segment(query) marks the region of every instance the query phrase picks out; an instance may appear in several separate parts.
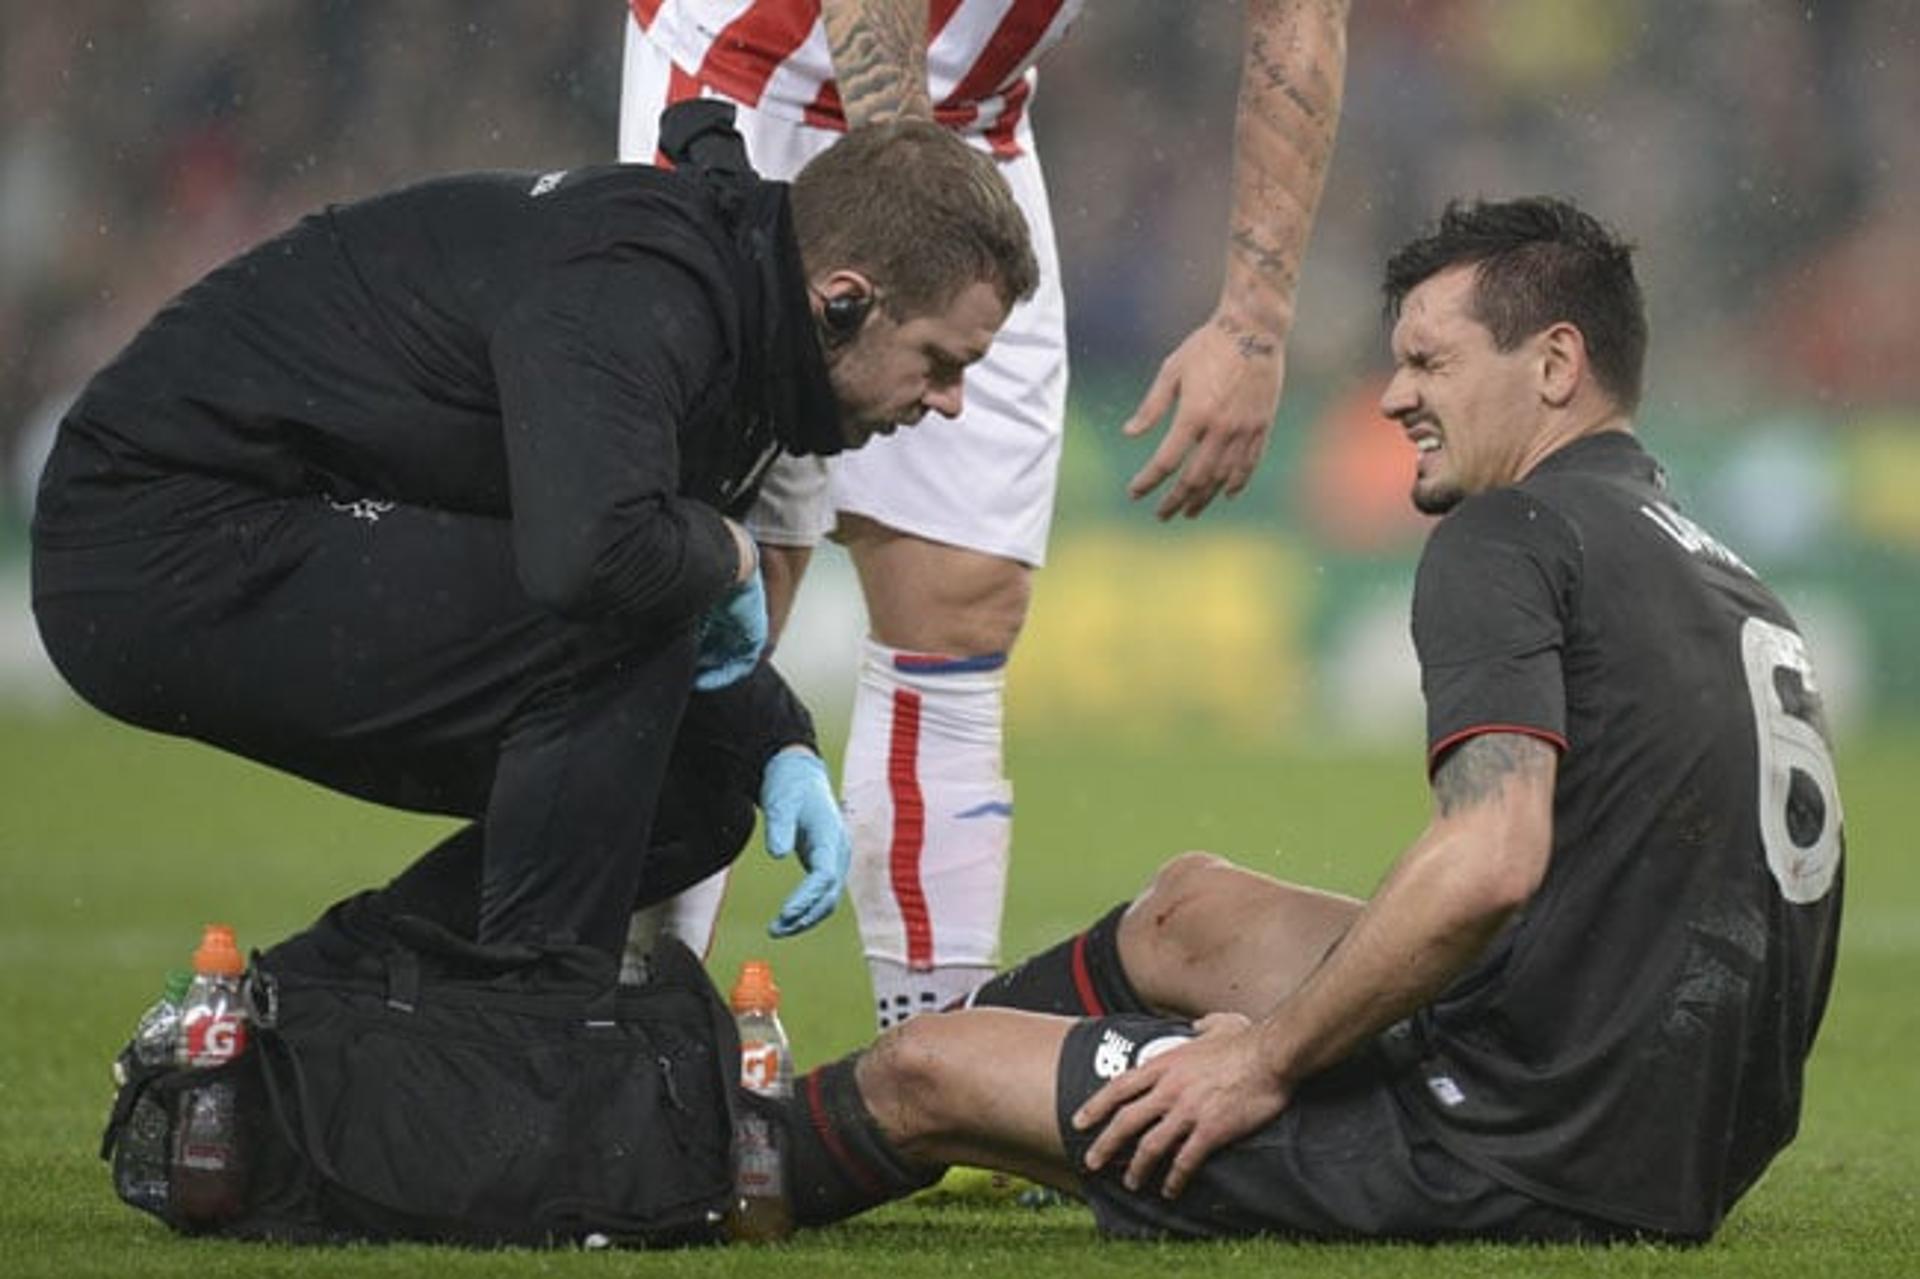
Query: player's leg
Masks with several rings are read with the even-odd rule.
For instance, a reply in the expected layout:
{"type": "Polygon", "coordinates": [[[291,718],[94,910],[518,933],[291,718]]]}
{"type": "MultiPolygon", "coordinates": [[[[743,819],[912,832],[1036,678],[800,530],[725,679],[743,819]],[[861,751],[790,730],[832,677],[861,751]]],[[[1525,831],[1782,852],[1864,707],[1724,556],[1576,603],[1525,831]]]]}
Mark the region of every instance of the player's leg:
{"type": "Polygon", "coordinates": [[[1033,569],[1043,562],[1052,509],[1066,393],[1064,310],[1044,186],[1031,153],[1002,167],[1029,221],[1043,274],[1038,294],[1014,310],[985,358],[966,372],[964,409],[958,419],[899,434],[835,459],[830,483],[841,534],[855,563],[867,602],[872,640],[863,654],[841,780],[855,852],[850,882],[883,1027],[897,1017],[944,1006],[985,978],[996,963],[1011,844],[1013,796],[1003,765],[1005,667],[1027,614],[1033,569]]]}
{"type": "Polygon", "coordinates": [[[1026,614],[1030,569],[1011,560],[897,534],[858,517],[843,517],[842,527],[868,603],[872,637],[864,645],[844,768],[844,794],[855,859],[852,882],[882,1030],[909,1016],[945,1007],[991,976],[997,956],[1008,863],[1013,798],[1002,760],[1005,660],[1026,614]]]}
{"type": "Polygon", "coordinates": [[[1071,1023],[1064,1019],[1002,1010],[983,1010],[945,1017],[918,1018],[886,1034],[866,1050],[814,1070],[796,1081],[796,1097],[780,1111],[788,1134],[788,1179],[796,1220],[802,1225],[823,1225],[932,1184],[950,1163],[965,1163],[1012,1172],[1052,1185],[1071,1187],[1076,1180],[1066,1161],[1056,1118],[1055,1081],[1060,1044],[1071,1023]]]}
{"type": "Polygon", "coordinates": [[[1281,881],[1203,853],[1188,853],[1167,863],[1122,918],[1117,942],[1123,966],[1150,1008],[1195,1017],[1214,1011],[1231,1011],[1258,1018],[1293,992],[1326,956],[1351,925],[1364,903],[1358,899],[1281,881]]]}
{"type": "Polygon", "coordinates": [[[1165,1199],[1156,1183],[1131,1191],[1122,1183],[1123,1160],[1089,1176],[1080,1169],[1096,1130],[1074,1131],[1068,1118],[1107,1081],[1189,1041],[1196,1031],[1187,1021],[1135,1015],[1077,1020],[989,1009],[912,1019],[863,1052],[804,1075],[792,1101],[774,1109],[784,1121],[796,1222],[820,1226],[913,1192],[956,1162],[1000,1169],[1075,1191],[1087,1200],[1103,1233],[1127,1237],[1239,1237],[1267,1234],[1306,1238],[1595,1242],[1632,1236],[1633,1231],[1532,1199],[1458,1158],[1410,1115],[1387,1060],[1366,1050],[1306,1082],[1278,1119],[1211,1155],[1179,1198],[1165,1199]]]}
{"type": "Polygon", "coordinates": [[[1344,934],[1363,904],[1355,899],[1280,881],[1203,853],[1188,853],[1166,863],[1141,895],[1101,917],[1090,928],[994,977],[972,997],[975,1006],[1023,1008],[1075,1017],[1151,1011],[1195,1018],[1219,1010],[1259,1017],[1298,987],[1344,934]]]}
{"type": "MultiPolygon", "coordinates": [[[[714,758],[682,734],[675,744],[649,836],[635,901],[646,904],[685,899],[691,884],[709,877],[713,867],[733,860],[755,828],[755,797],[729,778],[729,761],[714,758]]],[[[395,877],[379,892],[380,907],[391,912],[427,916],[461,937],[478,935],[484,870],[484,825],[475,823],[459,829],[395,877]]],[[[629,953],[629,980],[640,981],[645,958],[657,937],[649,937],[629,953]]]]}

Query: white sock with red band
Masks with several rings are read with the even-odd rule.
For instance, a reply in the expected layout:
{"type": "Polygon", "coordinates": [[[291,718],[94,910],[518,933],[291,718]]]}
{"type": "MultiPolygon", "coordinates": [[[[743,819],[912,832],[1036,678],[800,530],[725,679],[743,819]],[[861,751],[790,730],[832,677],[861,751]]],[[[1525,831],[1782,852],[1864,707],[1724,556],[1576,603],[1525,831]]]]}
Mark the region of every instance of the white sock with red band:
{"type": "Polygon", "coordinates": [[[842,778],[843,801],[853,845],[851,885],[882,1028],[916,1013],[945,1006],[991,975],[997,960],[1009,856],[1013,794],[1002,764],[1005,654],[960,659],[893,650],[869,639],[865,642],[842,778]]]}

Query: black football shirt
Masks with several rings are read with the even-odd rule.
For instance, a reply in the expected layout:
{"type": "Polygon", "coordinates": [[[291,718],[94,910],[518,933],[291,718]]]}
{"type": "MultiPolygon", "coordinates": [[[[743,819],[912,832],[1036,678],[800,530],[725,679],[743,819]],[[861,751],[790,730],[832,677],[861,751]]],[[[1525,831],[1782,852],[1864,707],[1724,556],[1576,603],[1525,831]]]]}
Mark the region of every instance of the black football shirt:
{"type": "Polygon", "coordinates": [[[1778,600],[1734,554],[1677,509],[1654,462],[1630,434],[1589,436],[1553,454],[1520,484],[1466,500],[1435,527],[1418,572],[1412,621],[1427,703],[1430,767],[1461,741],[1490,730],[1533,734],[1560,747],[1552,856],[1542,887],[1478,962],[1415,1019],[1426,1057],[1402,1085],[1417,1113],[1454,1152],[1513,1185],[1569,1207],[1663,1232],[1704,1237],[1797,1129],[1803,1067],[1827,998],[1839,921],[1842,814],[1816,682],[1795,624],[1778,600]]]}

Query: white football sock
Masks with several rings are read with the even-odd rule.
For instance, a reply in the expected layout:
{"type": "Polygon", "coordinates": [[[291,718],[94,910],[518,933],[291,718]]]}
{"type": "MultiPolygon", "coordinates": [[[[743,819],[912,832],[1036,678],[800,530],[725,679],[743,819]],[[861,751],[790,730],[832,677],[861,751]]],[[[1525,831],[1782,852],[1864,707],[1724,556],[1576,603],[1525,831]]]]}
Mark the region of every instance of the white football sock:
{"type": "Polygon", "coordinates": [[[1010,847],[1012,792],[1002,767],[1004,654],[966,660],[904,652],[866,641],[843,771],[843,800],[854,851],[850,885],[877,998],[891,1004],[904,993],[911,1011],[920,1011],[923,994],[938,1006],[968,992],[996,967],[1010,847]],[[894,981],[899,971],[914,977],[910,985],[894,981]],[[934,979],[929,974],[952,968],[956,975],[934,979]]]}
{"type": "Polygon", "coordinates": [[[983,965],[944,965],[925,971],[915,971],[887,959],[869,957],[868,962],[875,998],[877,1028],[883,1031],[914,1016],[938,1011],[959,1003],[994,975],[994,968],[983,965]]]}
{"type": "Polygon", "coordinates": [[[723,904],[731,870],[730,865],[684,890],[674,898],[636,911],[632,915],[622,957],[620,980],[626,984],[640,984],[645,979],[644,962],[661,932],[672,933],[704,961],[710,950],[718,915],[723,904]]]}

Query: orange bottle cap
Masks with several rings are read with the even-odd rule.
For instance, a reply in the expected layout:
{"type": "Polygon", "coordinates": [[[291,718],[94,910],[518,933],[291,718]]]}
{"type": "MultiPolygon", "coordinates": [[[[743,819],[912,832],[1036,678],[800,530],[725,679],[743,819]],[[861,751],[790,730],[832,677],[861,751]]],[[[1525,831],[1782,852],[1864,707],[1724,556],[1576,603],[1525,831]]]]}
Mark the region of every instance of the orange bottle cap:
{"type": "Polygon", "coordinates": [[[208,924],[204,927],[202,940],[193,957],[193,965],[196,973],[209,975],[238,976],[244,972],[245,964],[237,945],[233,928],[223,924],[208,924]]]}
{"type": "Polygon", "coordinates": [[[774,981],[770,963],[764,960],[747,960],[742,965],[737,981],[730,994],[730,1005],[735,1012],[749,1011],[776,1011],[779,1005],[779,990],[774,981]]]}

